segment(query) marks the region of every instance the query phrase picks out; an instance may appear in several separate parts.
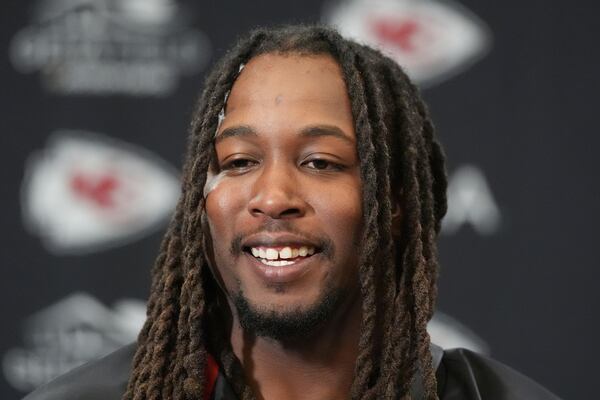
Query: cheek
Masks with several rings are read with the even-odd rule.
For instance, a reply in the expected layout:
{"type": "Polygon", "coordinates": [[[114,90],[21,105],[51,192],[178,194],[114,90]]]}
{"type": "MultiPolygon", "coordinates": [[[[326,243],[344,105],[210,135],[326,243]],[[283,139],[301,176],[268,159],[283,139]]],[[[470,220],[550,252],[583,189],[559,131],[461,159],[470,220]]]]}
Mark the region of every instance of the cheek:
{"type": "Polygon", "coordinates": [[[245,203],[246,194],[245,192],[247,185],[233,184],[229,178],[222,178],[219,182],[211,191],[208,195],[206,201],[206,211],[212,237],[218,237],[227,232],[233,230],[234,226],[235,216],[245,209],[245,203]]]}
{"type": "Polygon", "coordinates": [[[239,185],[235,185],[227,178],[223,178],[212,189],[206,198],[206,213],[209,231],[212,243],[215,273],[220,276],[216,279],[221,279],[226,293],[232,293],[238,290],[239,278],[236,274],[235,266],[231,257],[230,251],[232,242],[237,231],[235,223],[237,215],[246,208],[244,200],[245,196],[244,189],[239,185]]]}
{"type": "Polygon", "coordinates": [[[358,182],[352,181],[341,185],[337,185],[333,188],[322,187],[321,190],[313,192],[312,203],[323,227],[334,242],[339,256],[343,257],[350,252],[355,253],[357,246],[362,230],[362,200],[360,190],[360,186],[358,182]]]}
{"type": "Polygon", "coordinates": [[[362,197],[359,184],[351,184],[320,197],[321,225],[326,229],[326,233],[333,242],[335,247],[334,256],[334,263],[336,267],[329,270],[327,279],[334,279],[340,286],[352,291],[358,290],[358,266],[361,248],[361,236],[363,228],[362,217],[362,197]]]}
{"type": "Polygon", "coordinates": [[[206,213],[215,260],[216,266],[223,275],[225,272],[226,262],[234,236],[239,230],[236,226],[237,216],[246,209],[245,195],[244,190],[242,185],[234,185],[225,178],[209,193],[206,199],[206,213]]]}

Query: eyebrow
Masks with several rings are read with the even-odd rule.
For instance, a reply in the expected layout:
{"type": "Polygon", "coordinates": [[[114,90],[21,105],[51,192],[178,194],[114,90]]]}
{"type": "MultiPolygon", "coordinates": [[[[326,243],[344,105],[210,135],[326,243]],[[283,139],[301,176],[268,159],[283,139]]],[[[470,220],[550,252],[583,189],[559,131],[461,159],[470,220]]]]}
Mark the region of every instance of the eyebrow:
{"type": "Polygon", "coordinates": [[[214,138],[214,145],[225,139],[231,137],[238,137],[251,136],[258,137],[257,133],[249,126],[245,125],[236,126],[224,129],[223,131],[214,138]]]}
{"type": "MultiPolygon", "coordinates": [[[[313,125],[304,128],[300,131],[299,136],[308,138],[323,137],[334,137],[345,141],[355,146],[354,140],[346,134],[339,128],[337,126],[329,125],[313,125]]],[[[214,145],[227,138],[234,137],[245,137],[249,136],[258,137],[258,135],[252,127],[245,125],[240,125],[225,129],[214,138],[214,145]]]]}
{"type": "Polygon", "coordinates": [[[317,137],[330,136],[338,138],[348,142],[353,145],[355,144],[354,140],[346,134],[339,128],[337,126],[327,125],[314,125],[302,129],[299,136],[306,137],[317,137]]]}

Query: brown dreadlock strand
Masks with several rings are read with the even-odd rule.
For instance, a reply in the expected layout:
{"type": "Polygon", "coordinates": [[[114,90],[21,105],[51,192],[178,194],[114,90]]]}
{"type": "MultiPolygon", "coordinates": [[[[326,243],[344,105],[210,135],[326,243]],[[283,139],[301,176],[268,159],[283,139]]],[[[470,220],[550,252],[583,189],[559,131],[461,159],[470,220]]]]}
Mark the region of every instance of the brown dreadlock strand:
{"type": "Polygon", "coordinates": [[[433,369],[426,326],[434,311],[438,267],[436,239],[446,207],[446,177],[442,150],[434,136],[432,123],[417,90],[404,73],[393,61],[372,49],[344,39],[332,29],[316,26],[292,26],[282,28],[257,30],[231,50],[208,78],[192,121],[187,156],[183,172],[182,193],[174,216],[162,244],[154,269],[146,322],[140,334],[128,387],[122,399],[200,399],[205,389],[204,372],[208,351],[214,356],[238,397],[243,400],[255,398],[245,379],[242,365],[233,353],[224,322],[217,314],[219,289],[204,257],[210,238],[203,227],[204,200],[202,193],[213,151],[213,137],[218,125],[218,117],[242,65],[252,58],[266,53],[311,55],[328,54],[340,64],[349,95],[357,138],[357,151],[360,161],[363,203],[363,247],[359,267],[362,299],[363,319],[354,379],[350,395],[352,399],[409,399],[411,384],[420,371],[427,400],[437,399],[435,373],[433,369]],[[392,235],[391,220],[393,206],[400,195],[403,228],[400,239],[392,235]]]}
{"type": "MultiPolygon", "coordinates": [[[[376,128],[374,132],[373,141],[376,147],[376,151],[379,156],[375,168],[379,171],[390,171],[390,133],[388,126],[391,116],[386,114],[386,108],[383,100],[392,97],[386,87],[376,83],[381,80],[382,73],[369,48],[361,48],[365,56],[359,59],[359,68],[364,75],[366,96],[369,101],[366,105],[370,112],[370,119],[376,122],[376,128]]],[[[384,292],[377,308],[385,315],[381,327],[391,327],[393,312],[387,312],[387,305],[393,303],[397,287],[396,283],[395,264],[392,257],[386,256],[393,254],[394,244],[391,232],[391,219],[392,199],[390,195],[392,189],[390,175],[383,174],[383,182],[378,185],[379,191],[377,198],[381,199],[381,210],[379,214],[377,224],[381,233],[380,240],[382,244],[379,259],[376,264],[383,275],[383,279],[379,279],[377,283],[383,286],[380,290],[384,292]]],[[[390,358],[402,361],[405,357],[400,356],[392,357],[394,348],[403,355],[401,344],[397,344],[391,349],[390,333],[391,329],[386,329],[383,334],[382,342],[386,344],[386,349],[379,349],[379,353],[384,353],[384,366],[392,363],[390,358]]],[[[406,365],[396,365],[395,373],[390,376],[389,369],[382,371],[385,375],[380,384],[396,379],[400,376],[400,371],[407,370],[406,365]]],[[[394,384],[388,385],[388,389],[394,387],[394,394],[396,393],[394,384]]],[[[398,330],[406,332],[406,328],[398,330]]],[[[382,391],[379,387],[375,392],[382,391]]]]}

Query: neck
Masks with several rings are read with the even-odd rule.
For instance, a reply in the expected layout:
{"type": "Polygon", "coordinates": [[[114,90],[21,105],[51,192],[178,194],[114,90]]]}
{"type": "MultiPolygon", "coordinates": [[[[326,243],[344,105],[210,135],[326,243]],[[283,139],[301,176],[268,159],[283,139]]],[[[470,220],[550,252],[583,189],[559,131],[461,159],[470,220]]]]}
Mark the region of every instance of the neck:
{"type": "Polygon", "coordinates": [[[231,333],[231,342],[234,353],[242,363],[247,381],[258,399],[266,400],[286,398],[290,400],[301,399],[305,400],[320,399],[348,399],[354,373],[354,367],[357,355],[362,311],[360,299],[356,297],[333,319],[327,322],[311,337],[285,343],[268,338],[254,336],[242,329],[237,318],[234,316],[231,333]]]}

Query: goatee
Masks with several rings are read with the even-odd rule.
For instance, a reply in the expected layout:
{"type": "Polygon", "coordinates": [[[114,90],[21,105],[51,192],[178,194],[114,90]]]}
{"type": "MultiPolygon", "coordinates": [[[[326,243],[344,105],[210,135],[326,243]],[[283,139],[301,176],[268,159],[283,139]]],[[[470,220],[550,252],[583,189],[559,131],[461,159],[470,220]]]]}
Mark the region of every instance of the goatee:
{"type": "Polygon", "coordinates": [[[233,298],[241,326],[247,332],[260,337],[265,337],[284,342],[291,342],[312,337],[325,322],[331,320],[340,306],[343,298],[343,289],[326,288],[319,300],[308,308],[294,308],[286,310],[277,310],[264,307],[257,307],[251,304],[240,290],[233,298]]]}

